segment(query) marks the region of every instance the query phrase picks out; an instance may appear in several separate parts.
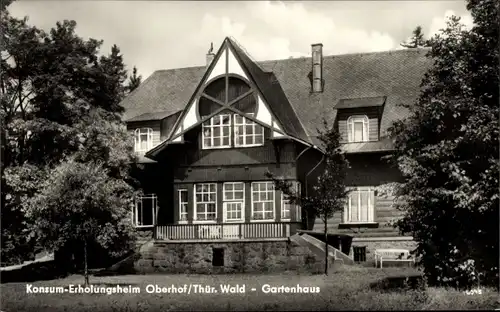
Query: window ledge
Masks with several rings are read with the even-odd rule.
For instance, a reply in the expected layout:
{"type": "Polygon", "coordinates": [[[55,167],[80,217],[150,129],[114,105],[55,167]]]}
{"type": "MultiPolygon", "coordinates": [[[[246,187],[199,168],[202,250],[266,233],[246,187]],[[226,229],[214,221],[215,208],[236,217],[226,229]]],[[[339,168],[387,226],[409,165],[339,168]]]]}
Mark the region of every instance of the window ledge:
{"type": "Polygon", "coordinates": [[[377,222],[360,222],[354,223],[354,222],[352,223],[340,223],[339,225],[339,229],[358,228],[377,228],[379,227],[379,223],[377,222]]]}
{"type": "Polygon", "coordinates": [[[263,220],[253,220],[253,219],[249,221],[252,223],[264,223],[268,222],[269,223],[276,222],[275,219],[263,220]]]}
{"type": "Polygon", "coordinates": [[[255,147],[259,147],[264,146],[263,142],[262,144],[258,144],[244,145],[235,145],[234,148],[242,148],[255,147]]]}
{"type": "Polygon", "coordinates": [[[343,142],[343,144],[347,144],[362,143],[375,142],[379,140],[367,140],[365,141],[347,141],[343,142]]]}
{"type": "Polygon", "coordinates": [[[147,229],[151,229],[154,228],[154,225],[136,225],[135,228],[141,230],[147,229]]]}
{"type": "Polygon", "coordinates": [[[232,147],[230,146],[220,146],[216,147],[202,147],[202,150],[206,150],[219,149],[229,149],[232,147]]]}
{"type": "Polygon", "coordinates": [[[193,220],[193,224],[217,224],[217,221],[216,220],[210,221],[201,221],[193,220]]]}

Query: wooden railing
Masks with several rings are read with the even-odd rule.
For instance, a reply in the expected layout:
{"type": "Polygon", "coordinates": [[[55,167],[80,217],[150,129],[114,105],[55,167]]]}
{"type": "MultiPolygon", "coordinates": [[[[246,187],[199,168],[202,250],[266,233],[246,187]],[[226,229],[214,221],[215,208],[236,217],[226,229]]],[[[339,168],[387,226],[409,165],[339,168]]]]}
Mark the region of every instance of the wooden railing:
{"type": "Polygon", "coordinates": [[[155,226],[155,238],[159,240],[199,240],[232,239],[252,239],[275,238],[286,238],[290,236],[290,223],[252,223],[230,224],[185,224],[175,225],[155,226]]]}

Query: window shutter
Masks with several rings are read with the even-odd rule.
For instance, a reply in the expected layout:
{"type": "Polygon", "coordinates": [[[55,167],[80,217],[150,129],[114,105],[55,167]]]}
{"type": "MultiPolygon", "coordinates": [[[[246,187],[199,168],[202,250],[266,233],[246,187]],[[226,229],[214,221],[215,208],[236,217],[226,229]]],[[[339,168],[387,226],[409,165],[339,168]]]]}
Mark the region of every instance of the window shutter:
{"type": "Polygon", "coordinates": [[[151,149],[153,144],[153,130],[150,128],[148,128],[147,131],[148,142],[147,146],[148,144],[148,149],[151,149]]]}
{"type": "Polygon", "coordinates": [[[347,138],[348,142],[352,142],[353,140],[353,123],[352,119],[347,121],[347,138]]]}
{"type": "Polygon", "coordinates": [[[136,129],[134,132],[134,140],[135,138],[134,143],[135,143],[134,149],[136,152],[139,148],[139,140],[140,134],[139,129],[136,129]]]}
{"type": "Polygon", "coordinates": [[[368,137],[369,133],[368,130],[369,124],[369,120],[366,116],[363,122],[364,127],[363,128],[363,141],[369,141],[369,135],[368,137]]]}
{"type": "Polygon", "coordinates": [[[372,187],[370,194],[370,198],[369,217],[369,221],[373,222],[375,219],[375,191],[372,187]]]}

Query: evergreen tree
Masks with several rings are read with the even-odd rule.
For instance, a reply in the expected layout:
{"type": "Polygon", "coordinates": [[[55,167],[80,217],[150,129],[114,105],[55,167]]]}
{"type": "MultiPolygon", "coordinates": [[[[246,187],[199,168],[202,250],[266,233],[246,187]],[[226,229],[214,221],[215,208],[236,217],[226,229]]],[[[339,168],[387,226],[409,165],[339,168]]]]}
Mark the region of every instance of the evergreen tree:
{"type": "Polygon", "coordinates": [[[137,68],[134,66],[132,74],[129,78],[127,89],[129,93],[136,89],[141,83],[142,81],[142,76],[138,74],[137,68]]]}
{"type": "Polygon", "coordinates": [[[407,119],[396,123],[390,131],[394,138],[397,150],[392,157],[405,177],[405,182],[396,186],[397,207],[404,212],[404,217],[398,224],[402,232],[411,234],[418,243],[417,250],[429,281],[434,284],[469,287],[473,284],[498,284],[499,242],[499,146],[498,142],[499,132],[499,45],[498,2],[494,0],[477,1],[469,0],[467,7],[471,13],[475,24],[471,30],[465,30],[458,17],[452,17],[444,30],[430,41],[431,49],[428,55],[434,62],[424,78],[420,96],[407,119]]]}
{"type": "Polygon", "coordinates": [[[421,26],[417,26],[414,30],[412,34],[412,37],[405,42],[399,44],[403,47],[408,48],[415,48],[428,47],[428,41],[424,39],[424,35],[421,26]]]}
{"type": "Polygon", "coordinates": [[[96,101],[96,105],[101,107],[108,111],[114,113],[118,118],[124,110],[120,105],[121,100],[125,97],[126,88],[124,84],[127,78],[127,74],[120,49],[114,44],[111,49],[111,53],[107,56],[102,56],[100,60],[100,69],[104,75],[99,89],[95,91],[96,101]]]}

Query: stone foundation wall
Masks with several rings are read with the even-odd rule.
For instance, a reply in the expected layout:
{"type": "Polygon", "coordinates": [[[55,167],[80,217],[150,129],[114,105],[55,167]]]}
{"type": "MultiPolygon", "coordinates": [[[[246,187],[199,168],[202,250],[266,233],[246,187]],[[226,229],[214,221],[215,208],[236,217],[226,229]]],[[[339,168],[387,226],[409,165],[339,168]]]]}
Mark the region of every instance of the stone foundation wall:
{"type": "MultiPolygon", "coordinates": [[[[413,251],[417,246],[416,242],[412,240],[380,240],[375,239],[371,240],[363,241],[358,241],[354,240],[352,243],[352,247],[359,247],[366,246],[366,262],[374,262],[374,256],[375,250],[380,249],[407,249],[413,251]]],[[[353,256],[352,248],[351,249],[351,256],[353,256]]]]}
{"type": "Polygon", "coordinates": [[[140,228],[138,229],[137,230],[137,241],[140,242],[145,242],[151,240],[153,237],[153,229],[151,228],[140,228]]]}
{"type": "Polygon", "coordinates": [[[198,274],[215,273],[273,272],[280,272],[290,270],[320,273],[324,270],[324,260],[317,257],[306,247],[302,247],[292,242],[286,241],[265,241],[263,242],[220,242],[212,243],[194,242],[178,243],[156,242],[147,250],[140,253],[139,259],[135,261],[134,266],[135,270],[141,273],[194,273],[198,274]],[[223,265],[218,265],[213,262],[215,248],[223,249],[223,265]]]}

